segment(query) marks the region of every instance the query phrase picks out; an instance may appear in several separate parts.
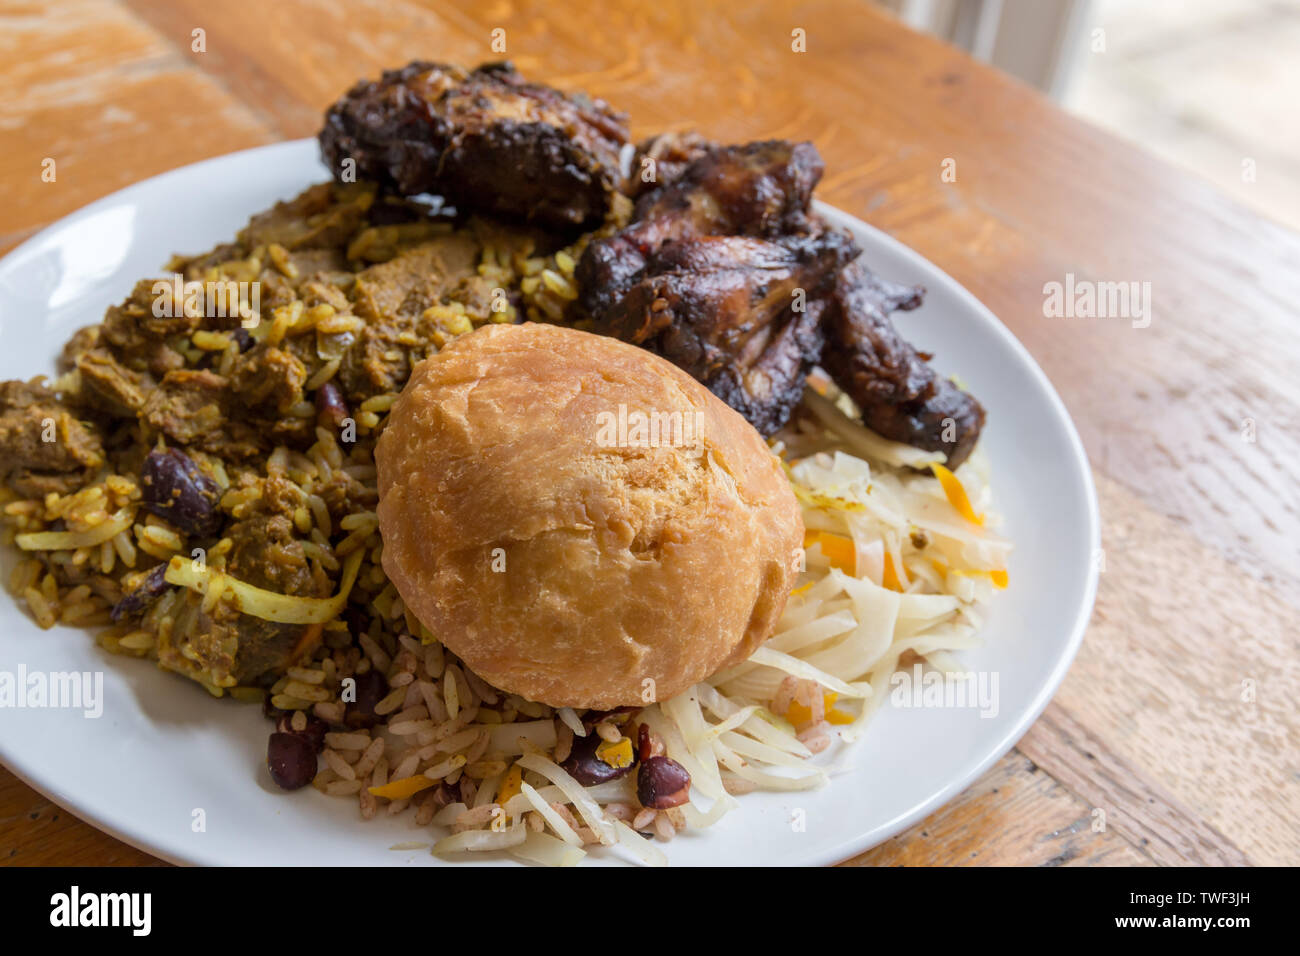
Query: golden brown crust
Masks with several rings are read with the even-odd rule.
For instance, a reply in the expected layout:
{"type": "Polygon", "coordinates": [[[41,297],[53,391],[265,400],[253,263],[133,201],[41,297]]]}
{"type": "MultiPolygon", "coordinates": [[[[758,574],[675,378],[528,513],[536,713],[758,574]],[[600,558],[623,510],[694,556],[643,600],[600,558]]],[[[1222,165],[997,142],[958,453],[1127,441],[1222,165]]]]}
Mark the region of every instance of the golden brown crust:
{"type": "Polygon", "coordinates": [[[551,325],[485,326],[416,367],[377,446],[384,568],[409,609],[477,674],[501,688],[550,705],[607,708],[665,699],[749,653],[771,634],[788,596],[803,529],[799,509],[779,464],[750,425],[687,374],[645,351],[611,339],[551,325]],[[698,448],[650,447],[632,430],[622,446],[609,447],[621,405],[633,426],[637,415],[682,413],[682,423],[698,423],[698,448]]]}

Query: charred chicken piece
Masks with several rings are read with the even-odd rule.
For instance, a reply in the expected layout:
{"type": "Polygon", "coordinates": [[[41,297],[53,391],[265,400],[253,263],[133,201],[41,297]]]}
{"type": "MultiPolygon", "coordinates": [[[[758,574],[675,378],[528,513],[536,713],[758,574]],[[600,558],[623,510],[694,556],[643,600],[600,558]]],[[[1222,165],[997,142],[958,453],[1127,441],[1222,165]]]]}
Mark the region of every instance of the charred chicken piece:
{"type": "Polygon", "coordinates": [[[821,318],[838,271],[859,252],[848,237],[840,233],[828,232],[807,236],[791,236],[772,241],[748,237],[720,236],[670,240],[649,256],[642,277],[603,317],[596,330],[651,349],[690,373],[767,436],[779,429],[788,419],[803,393],[805,377],[822,350],[821,318]]]}
{"type": "Polygon", "coordinates": [[[808,231],[810,225],[808,213],[812,192],[824,171],[824,164],[814,144],[774,140],[714,148],[703,153],[676,177],[638,202],[632,228],[650,236],[666,230],[673,235],[741,235],[769,238],[808,231]]]}
{"type": "Polygon", "coordinates": [[[929,450],[944,450],[955,467],[970,453],[983,422],[983,410],[974,399],[937,375],[892,326],[891,313],[919,306],[923,290],[885,282],[863,266],[847,266],[858,253],[851,243],[809,213],[811,195],[824,167],[813,145],[774,141],[715,148],[697,137],[668,135],[642,143],[638,155],[653,159],[658,186],[639,196],[633,222],[616,235],[591,243],[579,263],[580,302],[598,330],[647,347],[686,369],[767,435],[783,425],[800,397],[804,376],[817,357],[863,409],[864,423],[887,437],[929,450]],[[791,310],[794,289],[803,290],[803,312],[791,310]]]}
{"type": "Polygon", "coordinates": [[[710,149],[692,162],[675,178],[644,194],[637,202],[632,224],[613,236],[590,243],[580,260],[576,274],[582,293],[582,306],[596,318],[620,299],[646,268],[648,257],[669,240],[715,235],[746,236],[769,239],[812,231],[808,210],[811,194],[825,167],[813,144],[767,141],[710,149]]]}
{"type": "Polygon", "coordinates": [[[709,152],[719,147],[693,131],[664,133],[648,138],[637,144],[624,188],[625,194],[635,199],[661,185],[665,185],[677,179],[689,165],[709,152]]]}
{"type": "Polygon", "coordinates": [[[509,63],[484,64],[473,70],[418,60],[397,71],[385,71],[379,81],[361,81],[329,109],[319,138],[323,157],[337,179],[345,180],[352,159],[356,178],[373,180],[403,195],[437,193],[459,207],[567,231],[595,226],[604,218],[621,181],[620,150],[629,141],[624,118],[601,101],[525,81],[509,63]]]}
{"type": "Polygon", "coordinates": [[[861,409],[864,424],[881,435],[918,448],[946,452],[948,467],[955,468],[967,458],[976,443],[986,415],[978,401],[943,377],[928,364],[929,355],[916,351],[896,330],[889,315],[897,309],[909,310],[919,305],[924,290],[883,281],[858,261],[844,270],[823,316],[824,347],[820,364],[861,409]]]}

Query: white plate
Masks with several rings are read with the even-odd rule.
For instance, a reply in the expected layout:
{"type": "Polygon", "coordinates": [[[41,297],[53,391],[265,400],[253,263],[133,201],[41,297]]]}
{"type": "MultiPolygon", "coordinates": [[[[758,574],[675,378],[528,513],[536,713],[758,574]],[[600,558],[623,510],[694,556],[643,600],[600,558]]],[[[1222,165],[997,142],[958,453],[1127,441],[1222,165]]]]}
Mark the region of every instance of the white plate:
{"type": "MultiPolygon", "coordinates": [[[[843,859],[890,837],[959,793],[1015,744],[1046,705],[1068,669],[1089,619],[1097,580],[1092,557],[1099,540],[1097,507],[1086,457],[1068,414],[1045,376],[1009,331],[975,298],[930,263],[884,234],[843,213],[823,208],[832,221],[854,232],[872,269],[892,279],[928,287],[923,308],[898,318],[902,331],[919,347],[933,351],[941,371],[958,374],[989,411],[983,443],[994,469],[994,487],[1015,549],[1009,566],[1010,588],[1001,594],[984,632],[985,647],[962,655],[970,669],[998,674],[1001,709],[989,719],[970,709],[883,709],[859,743],[833,749],[830,762],[840,767],[829,788],[794,795],[755,793],[713,829],[684,835],[666,847],[673,864],[823,864],[843,859]]],[[[435,864],[428,851],[391,851],[391,844],[431,839],[407,818],[360,821],[354,801],[323,796],[310,788],[291,795],[277,791],[264,767],[268,726],[257,707],[213,699],[198,686],[144,662],[107,655],[80,629],[39,630],[8,596],[0,595],[0,671],[103,671],[104,713],[96,720],[70,710],[0,708],[0,759],[22,779],[97,827],[169,861],[205,864],[435,864]]],[[[100,320],[106,307],[123,299],[138,278],[158,275],[172,252],[198,253],[233,237],[251,215],[327,176],[313,141],[303,140],[249,150],[175,170],[108,196],[41,232],[0,261],[0,380],[53,372],[53,359],[75,328],[100,320]]],[[[2,559],[6,576],[14,558],[8,550],[2,559]]]]}

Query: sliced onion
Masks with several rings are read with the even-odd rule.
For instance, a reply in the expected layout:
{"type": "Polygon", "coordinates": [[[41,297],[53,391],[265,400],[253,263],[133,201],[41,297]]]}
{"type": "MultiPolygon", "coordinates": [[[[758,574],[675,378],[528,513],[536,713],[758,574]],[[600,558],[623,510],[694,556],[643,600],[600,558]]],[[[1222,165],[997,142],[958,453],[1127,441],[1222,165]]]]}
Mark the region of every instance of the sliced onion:
{"type": "Polygon", "coordinates": [[[66,550],[95,546],[110,540],[118,533],[130,527],[133,519],[134,509],[123,508],[94,528],[83,531],[52,531],[27,533],[16,535],[14,541],[21,550],[45,550],[49,551],[66,550]]]}
{"type": "Polygon", "coordinates": [[[494,803],[504,774],[496,774],[479,781],[474,800],[473,807],[475,809],[494,803]]]}
{"type": "Polygon", "coordinates": [[[888,651],[896,631],[897,617],[901,601],[898,593],[865,581],[852,581],[847,584],[854,603],[855,616],[859,624],[849,633],[829,646],[808,654],[803,658],[809,665],[825,672],[856,679],[870,672],[874,666],[888,651]]]}
{"type": "MultiPolygon", "coordinates": [[[[226,575],[222,576],[225,593],[233,596],[233,607],[243,613],[277,623],[302,624],[326,623],[334,619],[345,607],[349,593],[355,581],[365,550],[360,548],[346,557],[339,593],[329,598],[314,598],[278,593],[259,588],[226,575]]],[[[165,580],[171,584],[186,587],[201,594],[206,593],[215,578],[222,573],[205,565],[196,570],[193,561],[179,556],[172,558],[165,573],[165,580]]]]}
{"type": "Polygon", "coordinates": [[[546,866],[563,867],[575,866],[587,855],[583,849],[568,844],[548,834],[539,832],[530,832],[523,843],[510,849],[511,854],[526,861],[546,866]]]}
{"type": "Polygon", "coordinates": [[[431,852],[435,855],[466,851],[474,852],[505,849],[518,846],[524,842],[527,836],[527,828],[522,824],[515,824],[502,830],[481,829],[467,830],[446,837],[434,844],[431,852]]]}
{"type": "Polygon", "coordinates": [[[833,401],[808,388],[804,391],[803,404],[814,413],[824,426],[838,437],[854,452],[864,457],[897,466],[923,467],[931,462],[945,462],[947,457],[944,453],[919,449],[883,438],[854,421],[838,408],[833,401]]]}
{"type": "Polygon", "coordinates": [[[524,751],[518,742],[521,736],[539,750],[552,750],[556,743],[556,731],[552,720],[543,719],[502,724],[490,724],[480,725],[488,730],[490,738],[489,750],[508,756],[521,755],[524,751]]]}
{"type": "MultiPolygon", "coordinates": [[[[757,740],[790,754],[805,758],[813,757],[812,753],[796,736],[792,725],[784,718],[774,714],[768,708],[759,706],[743,723],[741,729],[757,740]]],[[[739,712],[743,707],[708,684],[697,684],[694,689],[698,696],[702,706],[716,716],[725,720],[739,712]]]]}
{"type": "Polygon", "coordinates": [[[806,759],[786,752],[779,749],[734,733],[729,732],[719,735],[718,740],[737,754],[773,766],[782,766],[802,770],[808,767],[806,759]]]}
{"type": "Polygon", "coordinates": [[[588,732],[586,728],[572,707],[564,707],[557,710],[557,715],[564,724],[570,728],[577,737],[586,737],[588,732]]]}
{"type": "Polygon", "coordinates": [[[845,610],[831,614],[827,614],[805,624],[774,635],[764,646],[786,653],[792,653],[823,642],[850,631],[859,624],[859,619],[851,612],[845,610]]]}
{"type": "Polygon", "coordinates": [[[517,762],[526,769],[536,772],[547,778],[564,792],[579,814],[590,826],[602,844],[611,845],[616,839],[610,820],[605,817],[599,805],[589,796],[578,782],[554,761],[537,754],[525,754],[517,762]]]}
{"type": "Polygon", "coordinates": [[[449,826],[455,823],[458,818],[469,809],[465,803],[461,802],[454,802],[444,807],[435,814],[431,821],[434,825],[449,826]]]}
{"type": "Polygon", "coordinates": [[[828,782],[828,776],[824,770],[814,768],[812,773],[797,777],[781,776],[760,771],[749,765],[738,755],[724,744],[715,740],[713,745],[719,760],[733,774],[756,784],[763,789],[781,791],[800,791],[820,788],[828,782]]]}
{"type": "MultiPolygon", "coordinates": [[[[598,804],[613,802],[627,802],[633,799],[633,775],[626,775],[622,777],[589,787],[583,788],[585,794],[598,804]]],[[[572,802],[567,794],[557,786],[549,785],[536,789],[539,795],[547,804],[559,802],[568,805],[572,802]]],[[[529,801],[521,794],[517,794],[505,804],[504,810],[512,816],[520,816],[532,807],[529,801]]]]}
{"type": "Polygon", "coordinates": [[[621,845],[625,847],[639,859],[650,866],[663,867],[668,865],[668,858],[664,853],[621,821],[612,821],[617,841],[621,845]]]}
{"type": "Polygon", "coordinates": [[[719,821],[725,815],[736,807],[735,803],[729,803],[716,799],[708,811],[701,811],[692,803],[688,802],[681,807],[687,822],[690,827],[697,829],[704,829],[710,827],[719,821]]]}
{"type": "MultiPolygon", "coordinates": [[[[688,746],[685,735],[689,732],[698,733],[697,726],[690,721],[689,708],[692,702],[684,700],[688,695],[684,694],[661,703],[657,709],[649,709],[642,712],[639,719],[662,737],[669,755],[683,765],[692,778],[692,784],[709,797],[728,801],[732,799],[723,786],[712,749],[706,746],[697,750],[688,746]],[[684,720],[690,728],[689,731],[682,726],[684,720]]],[[[702,713],[699,717],[699,723],[703,723],[702,713]]],[[[694,708],[698,713],[698,704],[693,704],[694,708]]]]}
{"type": "Polygon", "coordinates": [[[800,678],[813,680],[830,690],[848,698],[862,698],[870,695],[870,688],[863,685],[852,685],[807,663],[801,659],[764,647],[759,647],[750,658],[751,662],[761,664],[800,678]]]}
{"type": "Polygon", "coordinates": [[[538,795],[538,791],[525,781],[521,785],[521,794],[528,802],[547,822],[563,842],[572,846],[581,846],[582,842],[578,835],[556,810],[538,795]]]}
{"type": "Polygon", "coordinates": [[[704,732],[699,741],[692,742],[694,744],[705,743],[735,729],[745,723],[748,719],[756,714],[759,709],[758,705],[749,705],[729,717],[710,727],[704,732]]]}

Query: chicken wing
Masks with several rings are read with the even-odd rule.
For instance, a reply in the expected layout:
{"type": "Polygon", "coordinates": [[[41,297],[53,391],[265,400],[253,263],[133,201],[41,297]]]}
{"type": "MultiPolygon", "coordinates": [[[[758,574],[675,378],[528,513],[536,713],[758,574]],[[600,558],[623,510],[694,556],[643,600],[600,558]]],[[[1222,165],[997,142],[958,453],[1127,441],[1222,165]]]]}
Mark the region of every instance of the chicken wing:
{"type": "Polygon", "coordinates": [[[771,241],[749,237],[719,236],[669,240],[649,256],[641,277],[603,316],[595,330],[648,348],[692,374],[767,436],[779,429],[788,419],[803,392],[805,377],[822,350],[821,318],[838,271],[859,252],[848,237],[840,233],[828,232],[809,236],[790,236],[771,241]]]}
{"type": "Polygon", "coordinates": [[[592,242],[579,263],[580,303],[600,331],[646,345],[695,375],[767,435],[781,426],[792,411],[806,372],[817,359],[863,409],[864,423],[886,437],[927,449],[945,451],[954,467],[967,457],[983,425],[984,411],[974,399],[938,375],[894,329],[890,314],[919,306],[924,290],[888,283],[860,264],[849,265],[858,250],[810,211],[811,194],[823,171],[822,161],[812,144],[772,141],[717,148],[694,136],[667,135],[640,144],[639,155],[655,159],[656,187],[640,195],[632,223],[614,236],[592,242]],[[788,308],[794,287],[803,291],[804,311],[795,315],[788,308]]]}
{"type": "Polygon", "coordinates": [[[909,310],[919,306],[923,289],[890,283],[874,275],[859,261],[843,270],[823,317],[824,345],[820,363],[862,410],[863,424],[885,437],[919,448],[946,452],[948,468],[956,468],[969,455],[977,440],[985,419],[985,411],[975,398],[938,374],[928,363],[929,356],[915,350],[896,330],[889,315],[897,309],[909,310]]]}
{"type": "Polygon", "coordinates": [[[722,235],[770,238],[810,231],[808,209],[812,191],[825,168],[813,144],[767,141],[707,150],[678,175],[642,196],[636,204],[632,223],[615,235],[590,243],[579,262],[576,274],[582,293],[582,306],[596,317],[619,300],[646,267],[647,257],[667,241],[699,236],[722,235]]]}

